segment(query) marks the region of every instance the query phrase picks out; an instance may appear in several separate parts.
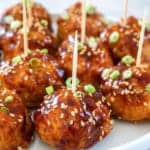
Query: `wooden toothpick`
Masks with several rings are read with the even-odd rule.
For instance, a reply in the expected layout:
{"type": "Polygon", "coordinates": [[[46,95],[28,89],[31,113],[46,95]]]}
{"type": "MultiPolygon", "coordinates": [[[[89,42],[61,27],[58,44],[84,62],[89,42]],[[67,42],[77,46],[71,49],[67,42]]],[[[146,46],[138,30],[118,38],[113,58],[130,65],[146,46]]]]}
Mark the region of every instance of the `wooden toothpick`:
{"type": "Polygon", "coordinates": [[[27,3],[27,0],[23,0],[22,2],[23,8],[23,36],[24,50],[24,55],[27,56],[28,52],[28,30],[27,17],[27,5],[26,7],[27,3]]]}
{"type": "Polygon", "coordinates": [[[74,93],[76,90],[76,86],[77,72],[78,57],[78,33],[76,30],[75,35],[75,40],[73,53],[73,57],[72,70],[72,92],[74,93]]]}
{"type": "Polygon", "coordinates": [[[86,0],[82,0],[82,13],[81,26],[81,42],[84,43],[85,42],[86,34],[86,0]]]}
{"type": "Polygon", "coordinates": [[[128,14],[128,0],[124,0],[124,20],[123,18],[124,22],[124,25],[126,25],[127,18],[128,14]]]}
{"type": "Polygon", "coordinates": [[[27,5],[28,18],[28,23],[29,29],[32,25],[32,21],[33,19],[32,14],[32,10],[33,0],[28,0],[28,5],[27,3],[28,7],[27,5]]]}
{"type": "Polygon", "coordinates": [[[142,20],[142,24],[140,36],[138,48],[137,57],[136,62],[136,66],[140,66],[141,64],[142,53],[144,40],[145,30],[146,25],[145,27],[145,25],[147,13],[147,11],[148,10],[144,9],[144,15],[142,20]]]}

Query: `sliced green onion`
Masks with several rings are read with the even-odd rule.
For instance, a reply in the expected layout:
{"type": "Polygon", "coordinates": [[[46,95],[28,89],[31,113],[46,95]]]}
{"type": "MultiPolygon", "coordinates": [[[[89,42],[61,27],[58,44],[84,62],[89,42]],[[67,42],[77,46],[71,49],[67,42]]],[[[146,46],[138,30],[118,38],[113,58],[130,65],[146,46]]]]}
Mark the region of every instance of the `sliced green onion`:
{"type": "Polygon", "coordinates": [[[9,103],[13,101],[14,99],[15,98],[11,95],[7,96],[6,96],[4,100],[5,103],[9,103]]]}
{"type": "Polygon", "coordinates": [[[150,21],[146,21],[145,25],[147,30],[150,30],[150,21]]]}
{"type": "Polygon", "coordinates": [[[150,92],[150,83],[146,85],[145,90],[145,91],[150,92]]]}
{"type": "Polygon", "coordinates": [[[125,55],[127,56],[124,56],[121,60],[122,63],[126,65],[130,65],[134,62],[134,58],[130,55],[125,55]]]}
{"type": "Polygon", "coordinates": [[[110,77],[110,79],[114,80],[118,79],[119,75],[120,77],[120,72],[117,70],[116,70],[112,72],[109,77],[110,77]]]}
{"type": "Polygon", "coordinates": [[[115,31],[111,33],[109,37],[109,43],[112,44],[117,43],[120,37],[119,32],[115,31]]]}
{"type": "Polygon", "coordinates": [[[3,106],[1,107],[0,108],[0,112],[3,112],[7,114],[9,113],[9,109],[7,107],[3,106]]]}
{"type": "Polygon", "coordinates": [[[104,69],[101,75],[101,76],[103,80],[107,80],[109,78],[110,74],[112,71],[112,69],[111,68],[107,68],[105,69],[104,69]]]}
{"type": "Polygon", "coordinates": [[[40,22],[40,24],[44,26],[48,26],[48,21],[46,19],[42,19],[40,22]]]}
{"type": "MultiPolygon", "coordinates": [[[[71,88],[72,86],[72,77],[69,77],[66,81],[65,83],[67,88],[71,88]]],[[[78,79],[76,79],[76,87],[80,82],[80,80],[78,79]]]]}
{"type": "Polygon", "coordinates": [[[84,47],[85,46],[81,43],[78,43],[78,51],[81,51],[84,47]]]}
{"type": "Polygon", "coordinates": [[[84,93],[80,91],[76,91],[74,94],[75,97],[82,98],[84,95],[84,93]]]}
{"type": "Polygon", "coordinates": [[[10,24],[14,21],[14,17],[10,15],[4,17],[4,21],[6,24],[10,24]]]}
{"type": "Polygon", "coordinates": [[[85,92],[90,93],[88,94],[92,94],[96,92],[96,91],[95,87],[91,84],[87,84],[89,85],[85,85],[84,88],[85,92]]]}
{"type": "Polygon", "coordinates": [[[27,54],[31,54],[32,52],[29,48],[27,51],[27,54]]]}
{"type": "Polygon", "coordinates": [[[40,50],[40,53],[44,55],[47,55],[48,53],[48,49],[44,48],[40,50]]]}
{"type": "Polygon", "coordinates": [[[30,67],[32,68],[36,68],[40,66],[41,66],[41,60],[38,58],[31,58],[29,61],[30,67]]]}
{"type": "Polygon", "coordinates": [[[21,61],[22,63],[22,60],[20,56],[15,56],[17,57],[13,57],[12,60],[12,64],[16,65],[20,63],[21,61]]]}
{"type": "Polygon", "coordinates": [[[11,22],[10,27],[11,30],[16,30],[21,27],[22,24],[21,21],[17,20],[15,20],[11,22]]]}
{"type": "Polygon", "coordinates": [[[67,13],[64,13],[62,16],[62,17],[64,20],[68,20],[70,17],[71,16],[67,13]]]}
{"type": "Polygon", "coordinates": [[[126,80],[131,78],[133,74],[131,70],[125,70],[122,75],[123,79],[126,80]]]}
{"type": "Polygon", "coordinates": [[[97,38],[93,37],[90,37],[88,40],[88,45],[91,49],[92,48],[96,49],[98,45],[98,41],[97,38]]]}
{"type": "Polygon", "coordinates": [[[109,24],[109,20],[108,19],[104,17],[100,17],[100,20],[105,24],[109,24]]]}
{"type": "Polygon", "coordinates": [[[47,86],[49,87],[45,87],[47,88],[45,89],[47,94],[50,95],[54,92],[54,90],[53,86],[47,86]]]}
{"type": "Polygon", "coordinates": [[[92,5],[88,4],[86,7],[86,13],[89,15],[91,15],[95,13],[95,9],[92,5]]]}

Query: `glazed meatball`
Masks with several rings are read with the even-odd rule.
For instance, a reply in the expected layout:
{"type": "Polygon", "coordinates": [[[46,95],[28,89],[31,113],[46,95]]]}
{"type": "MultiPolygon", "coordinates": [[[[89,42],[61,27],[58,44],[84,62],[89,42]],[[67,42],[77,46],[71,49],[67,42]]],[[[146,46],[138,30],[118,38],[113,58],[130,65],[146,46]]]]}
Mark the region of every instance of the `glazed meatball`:
{"type": "Polygon", "coordinates": [[[52,94],[51,96],[45,96],[45,101],[41,105],[41,107],[34,115],[36,130],[42,140],[46,143],[59,149],[66,150],[78,150],[90,147],[94,144],[99,140],[103,139],[110,131],[112,126],[110,119],[110,111],[107,105],[100,101],[100,97],[96,98],[95,93],[95,95],[87,94],[83,91],[79,91],[73,94],[71,90],[67,89],[60,89],[52,94]]]}
{"type": "MultiPolygon", "coordinates": [[[[44,20],[48,23],[47,24],[45,27],[49,28],[52,32],[52,26],[51,28],[52,22],[52,21],[51,17],[49,13],[41,4],[35,3],[33,4],[32,5],[32,17],[33,23],[38,22],[43,23],[40,21],[44,20]]],[[[17,20],[23,21],[22,20],[22,15],[23,17],[22,11],[23,7],[22,9],[22,5],[21,3],[17,3],[19,4],[14,4],[16,5],[12,6],[6,10],[3,14],[1,21],[5,23],[9,23],[7,21],[8,19],[4,17],[10,16],[17,20]]]]}
{"type": "MultiPolygon", "coordinates": [[[[60,17],[58,20],[58,37],[59,41],[61,41],[65,40],[68,36],[68,35],[73,34],[77,29],[80,33],[81,29],[81,3],[77,2],[79,3],[77,3],[69,8],[64,16],[60,17]]],[[[103,15],[97,12],[93,6],[89,5],[88,5],[86,9],[87,13],[86,28],[86,32],[87,36],[99,36],[100,32],[102,32],[105,27],[107,26],[106,19],[104,19],[103,15]]]]}
{"type": "Polygon", "coordinates": [[[26,106],[30,107],[34,106],[38,106],[39,104],[43,99],[43,97],[46,93],[45,88],[49,86],[60,87],[58,86],[62,84],[61,79],[59,72],[59,68],[54,58],[48,55],[44,55],[39,52],[40,51],[35,51],[27,57],[25,58],[18,56],[13,59],[10,65],[6,63],[2,64],[1,70],[4,75],[4,81],[8,86],[8,88],[13,89],[17,90],[16,91],[23,100],[26,105],[26,106]]]}
{"type": "MultiPolygon", "coordinates": [[[[78,77],[81,81],[83,83],[91,83],[95,85],[96,87],[97,83],[97,78],[99,78],[100,74],[101,67],[109,67],[113,65],[113,63],[111,57],[109,53],[106,49],[101,48],[101,47],[99,44],[99,39],[94,37],[89,37],[91,38],[88,38],[86,43],[84,44],[79,43],[78,46],[78,77]]],[[[65,41],[62,44],[59,48],[58,51],[59,59],[62,69],[64,69],[65,73],[66,78],[67,77],[71,76],[72,72],[72,53],[74,45],[74,39],[72,36],[68,36],[70,37],[65,41]]]]}
{"type": "Polygon", "coordinates": [[[20,97],[12,90],[8,90],[5,86],[1,80],[0,95],[0,150],[15,150],[24,149],[28,147],[31,141],[33,133],[33,126],[31,122],[31,120],[23,103],[20,97]]]}
{"type": "MultiPolygon", "coordinates": [[[[23,28],[22,17],[22,6],[21,4],[17,4],[7,10],[2,17],[0,24],[0,47],[2,50],[4,54],[4,59],[7,60],[22,53],[23,51],[23,31],[22,26],[23,28]]],[[[38,49],[46,48],[48,49],[50,54],[54,51],[56,45],[56,40],[52,33],[51,28],[51,20],[50,16],[46,10],[39,4],[34,3],[32,7],[32,24],[30,28],[30,32],[28,34],[29,48],[33,50],[38,49]]]]}
{"type": "Polygon", "coordinates": [[[141,67],[132,66],[128,66],[120,65],[116,67],[110,68],[105,68],[102,72],[102,76],[103,82],[101,83],[101,87],[103,92],[106,97],[107,100],[111,105],[113,115],[117,116],[120,120],[121,119],[129,121],[139,121],[143,120],[150,119],[150,102],[149,98],[150,94],[150,66],[146,64],[144,65],[139,66],[141,67]]]}
{"type": "MultiPolygon", "coordinates": [[[[112,51],[114,58],[117,62],[124,56],[129,54],[136,58],[137,54],[139,39],[140,34],[141,30],[141,24],[140,24],[138,19],[134,17],[130,16],[132,17],[127,18],[126,25],[124,25],[122,21],[117,23],[115,23],[110,26],[104,30],[101,34],[101,41],[104,47],[112,51]]],[[[145,35],[145,47],[149,44],[148,41],[150,41],[149,35],[150,32],[149,32],[148,28],[146,28],[145,35]]],[[[146,54],[149,53],[149,50],[147,52],[146,48],[144,48],[143,51],[144,57],[142,58],[146,59],[150,56],[146,54]]]]}

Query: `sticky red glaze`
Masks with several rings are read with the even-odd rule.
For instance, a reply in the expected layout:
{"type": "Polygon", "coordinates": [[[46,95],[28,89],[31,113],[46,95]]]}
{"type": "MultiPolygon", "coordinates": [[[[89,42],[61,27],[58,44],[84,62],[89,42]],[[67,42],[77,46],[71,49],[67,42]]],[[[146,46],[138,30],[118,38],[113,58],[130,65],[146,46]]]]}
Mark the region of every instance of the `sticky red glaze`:
{"type": "Polygon", "coordinates": [[[136,66],[130,67],[114,67],[113,70],[119,70],[121,74],[120,77],[116,80],[112,81],[110,80],[106,80],[102,82],[101,86],[102,90],[105,95],[107,100],[111,105],[112,109],[112,113],[119,118],[125,120],[134,121],[138,121],[148,119],[150,118],[150,101],[149,99],[150,93],[146,91],[145,90],[146,85],[150,83],[150,69],[149,65],[145,64],[147,65],[143,65],[140,67],[134,67],[136,66]],[[129,79],[127,80],[123,80],[122,77],[122,72],[128,69],[133,72],[133,76],[129,79]]]}
{"type": "Polygon", "coordinates": [[[35,119],[36,130],[43,141],[52,146],[58,147],[59,149],[66,150],[77,150],[85,148],[91,146],[99,140],[100,140],[109,133],[111,128],[110,117],[110,113],[107,105],[102,103],[100,100],[102,98],[96,99],[95,96],[91,96],[83,92],[84,95],[83,98],[78,98],[73,95],[71,91],[72,90],[61,89],[57,91],[51,96],[45,98],[44,104],[43,102],[41,106],[41,107],[36,113],[34,117],[35,119]]]}
{"type": "MultiPolygon", "coordinates": [[[[77,3],[69,8],[67,11],[67,12],[70,17],[67,19],[63,19],[61,16],[58,20],[58,39],[61,41],[65,40],[68,36],[68,35],[73,34],[77,29],[80,33],[81,31],[81,3],[77,2],[79,3],[77,3]]],[[[89,36],[99,36],[100,32],[104,31],[102,30],[108,25],[102,20],[103,16],[103,15],[97,12],[93,13],[95,14],[87,15],[86,22],[86,35],[89,36]]]]}
{"type": "MultiPolygon", "coordinates": [[[[138,19],[132,16],[128,18],[127,17],[126,25],[123,24],[123,21],[116,23],[113,24],[104,30],[105,31],[101,33],[101,37],[102,43],[107,49],[111,50],[113,54],[115,59],[119,59],[119,60],[124,56],[128,54],[132,55],[135,59],[137,55],[137,54],[139,39],[140,34],[141,30],[141,26],[138,19]],[[115,43],[110,43],[109,40],[110,34],[114,32],[118,32],[119,34],[119,40],[115,43]]],[[[145,33],[145,38],[149,35],[149,31],[147,29],[145,33]]],[[[145,52],[147,51],[143,49],[144,53],[145,52]]],[[[145,56],[146,58],[146,55],[145,56]]]]}
{"type": "Polygon", "coordinates": [[[34,106],[38,106],[39,104],[43,99],[43,97],[46,93],[45,89],[46,87],[51,85],[55,87],[56,87],[62,84],[62,83],[61,79],[57,73],[58,66],[57,65],[56,60],[51,57],[47,55],[47,56],[41,54],[37,51],[35,52],[34,52],[26,58],[20,64],[13,66],[11,70],[7,73],[4,76],[4,81],[8,86],[11,89],[15,89],[24,101],[26,105],[30,107],[34,106]],[[32,58],[38,58],[40,61],[40,65],[34,68],[32,68],[29,62],[32,58]]]}
{"type": "MultiPolygon", "coordinates": [[[[109,67],[113,65],[112,59],[109,53],[106,49],[101,48],[100,44],[99,46],[99,41],[97,41],[97,48],[91,48],[89,47],[87,41],[85,45],[84,43],[84,47],[82,50],[78,51],[78,77],[81,81],[83,84],[92,83],[96,86],[97,86],[100,73],[102,67],[109,67]]],[[[74,40],[75,39],[71,36],[69,36],[69,38],[65,41],[62,44],[59,48],[58,50],[58,54],[59,56],[58,61],[60,61],[61,66],[65,71],[66,77],[70,77],[72,74],[72,53],[74,45],[72,40],[74,40]]]]}
{"type": "Polygon", "coordinates": [[[4,107],[8,109],[8,112],[0,111],[0,150],[16,150],[20,147],[21,148],[27,148],[29,145],[31,141],[33,134],[33,126],[31,122],[31,120],[23,103],[19,96],[12,90],[8,90],[3,84],[0,89],[0,110],[4,107]],[[5,98],[8,96],[13,96],[13,101],[11,102],[5,102],[5,98]]]}
{"type": "MultiPolygon", "coordinates": [[[[51,22],[51,18],[47,11],[39,4],[37,4],[35,3],[32,8],[32,26],[30,27],[30,31],[28,35],[29,47],[32,50],[46,48],[50,50],[48,51],[52,54],[55,48],[56,44],[56,40],[54,36],[52,35],[51,22]],[[46,20],[48,23],[48,25],[46,26],[41,25],[41,23],[40,23],[42,19],[46,20]]],[[[0,46],[4,53],[4,58],[6,59],[10,59],[15,56],[21,54],[23,51],[23,41],[22,26],[18,29],[16,31],[11,29],[9,24],[7,24],[4,22],[4,18],[9,15],[14,17],[15,20],[20,20],[22,23],[22,6],[21,4],[17,4],[11,7],[7,10],[6,11],[2,17],[0,25],[0,46]]]]}

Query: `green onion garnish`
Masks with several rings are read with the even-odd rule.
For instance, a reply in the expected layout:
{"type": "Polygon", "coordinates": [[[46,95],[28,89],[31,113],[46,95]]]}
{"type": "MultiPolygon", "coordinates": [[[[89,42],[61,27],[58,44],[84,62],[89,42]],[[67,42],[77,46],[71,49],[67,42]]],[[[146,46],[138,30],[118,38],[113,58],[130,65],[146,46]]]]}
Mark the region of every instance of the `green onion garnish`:
{"type": "Polygon", "coordinates": [[[91,15],[95,13],[95,9],[92,5],[88,4],[86,7],[86,13],[89,15],[91,15]]]}
{"type": "Polygon", "coordinates": [[[68,13],[66,13],[62,15],[62,17],[64,20],[68,20],[70,17],[68,13]]]}
{"type": "Polygon", "coordinates": [[[4,17],[4,21],[6,24],[10,24],[14,21],[14,17],[10,15],[4,17]]]}
{"type": "Polygon", "coordinates": [[[40,53],[44,55],[47,55],[48,53],[48,49],[44,48],[40,50],[40,53]]]}
{"type": "MultiPolygon", "coordinates": [[[[65,83],[67,88],[71,88],[72,86],[72,77],[69,77],[66,81],[65,83]]],[[[76,79],[76,87],[80,82],[80,80],[78,79],[76,79]]]]}
{"type": "Polygon", "coordinates": [[[146,21],[145,25],[147,30],[150,30],[150,21],[146,21]]]}
{"type": "Polygon", "coordinates": [[[134,58],[130,55],[125,55],[127,56],[124,56],[121,60],[122,63],[126,65],[130,65],[134,62],[134,58]]]}
{"type": "Polygon", "coordinates": [[[32,68],[36,68],[40,66],[41,66],[41,60],[38,58],[31,58],[29,61],[30,67],[32,68]]]}
{"type": "Polygon", "coordinates": [[[11,22],[10,27],[11,30],[16,30],[20,28],[22,24],[21,21],[17,20],[15,20],[11,22]]]}
{"type": "Polygon", "coordinates": [[[21,61],[22,63],[22,60],[20,56],[15,56],[17,57],[13,57],[12,60],[12,64],[16,65],[20,63],[21,61]]]}
{"type": "Polygon", "coordinates": [[[109,78],[110,74],[112,71],[112,69],[111,68],[107,68],[103,70],[101,76],[103,80],[107,80],[109,78]]]}
{"type": "Polygon", "coordinates": [[[123,79],[126,80],[131,78],[133,74],[131,70],[125,70],[122,75],[123,79]]]}
{"type": "Polygon", "coordinates": [[[45,89],[47,94],[50,95],[54,92],[54,90],[53,86],[47,86],[49,87],[45,87],[47,88],[45,89]]]}
{"type": "Polygon", "coordinates": [[[13,101],[14,99],[15,98],[11,95],[8,96],[7,95],[4,99],[4,102],[7,103],[9,103],[13,101]]]}
{"type": "Polygon", "coordinates": [[[114,80],[118,79],[119,75],[120,77],[120,72],[117,70],[116,70],[112,72],[109,77],[110,77],[110,79],[114,80]]]}
{"type": "Polygon", "coordinates": [[[111,33],[109,37],[109,43],[112,44],[117,43],[119,39],[120,35],[118,34],[120,33],[115,31],[111,33]]]}
{"type": "Polygon", "coordinates": [[[85,46],[81,43],[78,43],[78,51],[81,51],[84,47],[85,46]]]}
{"type": "Polygon", "coordinates": [[[150,83],[146,85],[145,90],[145,91],[150,92],[150,83]]]}
{"type": "Polygon", "coordinates": [[[89,85],[85,85],[84,88],[85,92],[90,93],[88,94],[92,94],[96,92],[96,91],[95,87],[91,84],[87,84],[89,85]]]}
{"type": "Polygon", "coordinates": [[[2,112],[8,114],[9,113],[9,109],[7,107],[3,106],[1,107],[0,108],[0,112],[2,112]]]}
{"type": "Polygon", "coordinates": [[[40,24],[44,26],[48,26],[48,21],[44,19],[42,19],[41,21],[40,19],[40,24]]]}
{"type": "Polygon", "coordinates": [[[90,37],[88,40],[88,45],[91,49],[92,48],[96,49],[98,45],[98,41],[97,38],[93,37],[90,37]]]}
{"type": "Polygon", "coordinates": [[[76,91],[74,94],[75,97],[82,98],[84,95],[84,93],[80,91],[76,91]]]}

